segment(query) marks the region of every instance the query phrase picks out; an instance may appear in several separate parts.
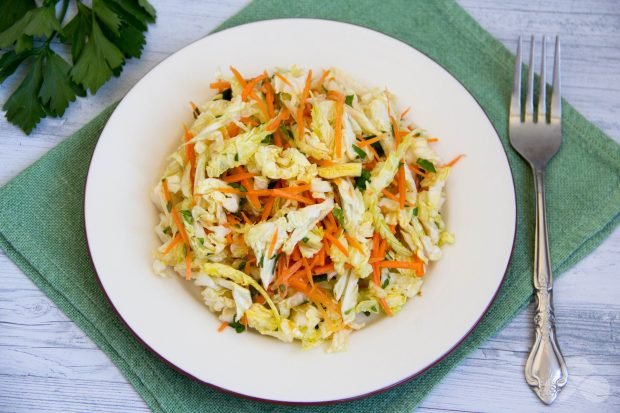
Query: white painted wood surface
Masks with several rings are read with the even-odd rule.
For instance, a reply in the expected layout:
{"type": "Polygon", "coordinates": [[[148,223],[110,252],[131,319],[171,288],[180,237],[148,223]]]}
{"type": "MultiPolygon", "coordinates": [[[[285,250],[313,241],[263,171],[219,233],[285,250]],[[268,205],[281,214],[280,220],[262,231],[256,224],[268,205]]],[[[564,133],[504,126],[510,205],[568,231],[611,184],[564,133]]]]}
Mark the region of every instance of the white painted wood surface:
{"type": "MultiPolygon", "coordinates": [[[[418,411],[453,411],[476,412],[516,411],[541,412],[620,412],[620,301],[620,230],[616,230],[596,251],[567,273],[556,285],[556,302],[559,339],[571,373],[569,385],[552,407],[543,406],[525,384],[522,371],[532,338],[532,308],[523,312],[500,333],[477,350],[457,368],[424,400],[418,411]]],[[[0,412],[147,412],[148,408],[106,356],[41,292],[0,251],[0,412]]],[[[620,143],[620,2],[616,0],[550,0],[530,1],[458,0],[490,32],[513,50],[517,34],[560,34],[563,38],[563,93],[579,110],[620,143]]],[[[205,34],[243,6],[247,0],[213,1],[152,0],[159,14],[158,25],[151,28],[143,59],[130,61],[121,76],[105,85],[96,96],[74,103],[63,118],[44,120],[30,137],[26,137],[2,117],[0,121],[0,185],[4,184],[112,102],[123,96],[129,88],[151,68],[171,53],[205,34]]],[[[0,87],[0,103],[5,101],[15,84],[10,81],[0,87]]]]}

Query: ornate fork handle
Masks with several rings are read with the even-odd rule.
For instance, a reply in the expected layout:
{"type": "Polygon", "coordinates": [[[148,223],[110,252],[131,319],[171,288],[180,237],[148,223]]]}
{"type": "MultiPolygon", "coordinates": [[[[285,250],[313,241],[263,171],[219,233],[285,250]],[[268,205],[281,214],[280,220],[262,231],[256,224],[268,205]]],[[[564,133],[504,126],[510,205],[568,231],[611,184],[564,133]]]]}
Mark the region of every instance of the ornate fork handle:
{"type": "Polygon", "coordinates": [[[545,207],[544,184],[544,175],[542,169],[533,168],[536,197],[536,222],[534,275],[533,280],[536,291],[537,309],[535,320],[535,341],[525,365],[525,376],[528,383],[544,403],[551,404],[556,398],[561,388],[566,385],[568,377],[567,368],[556,339],[554,313],[552,299],[552,277],[549,254],[545,207]]]}

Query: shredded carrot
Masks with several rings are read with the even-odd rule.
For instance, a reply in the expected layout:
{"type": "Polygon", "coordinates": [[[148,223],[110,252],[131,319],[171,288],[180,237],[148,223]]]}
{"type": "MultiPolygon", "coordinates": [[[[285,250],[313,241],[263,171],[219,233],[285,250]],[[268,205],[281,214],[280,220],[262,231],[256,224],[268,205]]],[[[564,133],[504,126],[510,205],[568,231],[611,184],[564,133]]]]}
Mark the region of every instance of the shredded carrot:
{"type": "Polygon", "coordinates": [[[295,261],[297,261],[301,260],[302,256],[300,251],[297,245],[296,245],[291,255],[291,259],[295,261]]]}
{"type": "Polygon", "coordinates": [[[334,237],[331,233],[327,232],[324,232],[324,237],[326,238],[341,251],[344,255],[348,257],[349,256],[348,251],[340,241],[334,237]]]}
{"type": "Polygon", "coordinates": [[[222,187],[218,188],[215,188],[212,190],[224,193],[238,194],[239,195],[243,193],[243,192],[235,188],[231,187],[222,187]]]}
{"type": "Polygon", "coordinates": [[[253,189],[253,185],[250,179],[245,179],[241,180],[241,184],[246,190],[247,198],[252,207],[256,209],[260,209],[261,207],[260,201],[258,197],[258,196],[250,194],[250,191],[254,190],[253,189]]]}
{"type": "Polygon", "coordinates": [[[162,182],[162,187],[164,195],[165,200],[169,203],[172,201],[167,182],[167,179],[163,179],[162,182]]]}
{"type": "Polygon", "coordinates": [[[396,202],[399,202],[399,198],[394,194],[386,189],[383,189],[382,192],[383,195],[387,197],[396,202]]]}
{"type": "Polygon", "coordinates": [[[180,217],[176,208],[172,207],[171,212],[173,219],[174,222],[177,227],[177,229],[181,236],[186,246],[189,247],[190,243],[189,244],[189,239],[186,232],[180,217]]]}
{"type": "Polygon", "coordinates": [[[347,233],[344,234],[350,244],[361,253],[364,254],[364,252],[363,248],[360,243],[347,233]]]}
{"type": "Polygon", "coordinates": [[[381,159],[381,158],[375,149],[372,145],[368,145],[368,149],[373,153],[374,157],[374,159],[372,160],[376,160],[381,159]]]}
{"type": "Polygon", "coordinates": [[[334,147],[335,157],[338,158],[341,156],[342,148],[342,138],[343,128],[342,121],[344,109],[344,102],[345,98],[344,95],[338,93],[338,97],[336,101],[335,122],[334,127],[335,131],[334,140],[334,147]]]}
{"type": "Polygon", "coordinates": [[[319,252],[320,257],[319,260],[320,261],[316,264],[321,264],[319,265],[323,266],[325,265],[326,257],[326,251],[325,246],[324,244],[319,252]]]}
{"type": "Polygon", "coordinates": [[[240,129],[235,122],[231,122],[227,125],[226,129],[229,138],[236,136],[239,133],[240,129]]]}
{"type": "Polygon", "coordinates": [[[227,244],[229,244],[229,245],[233,243],[232,233],[230,231],[227,235],[226,233],[225,239],[227,244]]]}
{"type": "Polygon", "coordinates": [[[400,115],[401,120],[403,118],[408,114],[411,109],[411,107],[406,108],[400,115]]]}
{"type": "Polygon", "coordinates": [[[398,125],[395,119],[391,116],[390,115],[390,119],[392,127],[396,145],[397,146],[400,144],[401,140],[400,131],[398,127],[398,125]]]}
{"type": "Polygon", "coordinates": [[[260,295],[257,295],[254,301],[255,303],[259,304],[263,304],[265,303],[265,299],[264,296],[260,295]]]}
{"type": "Polygon", "coordinates": [[[289,193],[298,193],[310,190],[311,186],[309,184],[305,184],[305,185],[292,186],[286,187],[281,188],[282,191],[285,191],[289,193]]]}
{"type": "Polygon", "coordinates": [[[384,298],[380,298],[380,303],[385,312],[388,316],[393,316],[393,314],[387,302],[384,298]]]}
{"type": "Polygon", "coordinates": [[[377,263],[377,267],[384,268],[392,268],[411,269],[415,270],[417,275],[422,275],[424,271],[424,264],[420,261],[381,261],[377,263]]]}
{"type": "Polygon", "coordinates": [[[263,84],[263,89],[266,99],[269,117],[273,117],[275,113],[274,106],[275,96],[275,92],[268,76],[267,71],[264,72],[265,78],[263,84]]]}
{"type": "Polygon", "coordinates": [[[328,293],[318,286],[319,285],[310,286],[308,282],[301,276],[295,276],[290,278],[289,282],[290,286],[305,294],[310,300],[314,302],[322,305],[331,310],[335,312],[339,312],[338,306],[333,300],[328,293]]]}
{"type": "Polygon", "coordinates": [[[279,130],[275,130],[274,137],[274,142],[276,146],[283,147],[283,141],[282,136],[279,130]]]}
{"type": "Polygon", "coordinates": [[[190,173],[192,185],[193,186],[196,164],[196,156],[194,147],[194,143],[191,143],[191,139],[193,138],[193,135],[185,125],[183,125],[184,129],[184,133],[185,151],[187,161],[190,163],[191,173],[190,173]]]}
{"type": "Polygon", "coordinates": [[[241,214],[245,223],[248,224],[253,224],[253,223],[242,210],[241,213],[241,214]]]}
{"type": "Polygon", "coordinates": [[[282,120],[288,118],[289,114],[287,110],[283,109],[276,118],[275,118],[269,123],[265,129],[268,132],[272,132],[276,130],[279,126],[282,120]]]}
{"type": "Polygon", "coordinates": [[[247,101],[247,99],[250,94],[253,90],[254,87],[261,81],[267,77],[264,73],[247,82],[247,83],[244,88],[241,95],[242,99],[242,101],[247,101]]]}
{"type": "Polygon", "coordinates": [[[261,216],[261,221],[265,221],[268,219],[272,209],[275,201],[275,197],[270,197],[265,204],[264,209],[261,216]]]}
{"type": "Polygon", "coordinates": [[[386,239],[382,239],[380,244],[378,253],[377,257],[383,259],[385,258],[385,255],[387,247],[387,241],[386,239]]]}
{"type": "Polygon", "coordinates": [[[465,156],[466,155],[462,154],[460,155],[459,155],[446,164],[445,166],[451,167],[455,165],[459,160],[465,156]]]}
{"type": "Polygon", "coordinates": [[[188,280],[192,279],[191,278],[191,254],[188,252],[186,255],[185,259],[186,267],[185,279],[188,280]]]}
{"type": "Polygon", "coordinates": [[[229,82],[221,80],[219,80],[215,82],[210,84],[210,88],[213,89],[217,89],[220,91],[228,89],[232,86],[231,85],[229,82]]]}
{"type": "Polygon", "coordinates": [[[236,219],[233,215],[229,214],[226,215],[226,216],[228,223],[233,224],[231,225],[236,225],[240,224],[240,221],[236,219]]]}
{"type": "Polygon", "coordinates": [[[246,82],[245,80],[237,70],[232,66],[230,66],[230,69],[237,81],[242,87],[244,87],[246,86],[246,82]]]}
{"type": "Polygon", "coordinates": [[[274,256],[273,255],[274,249],[277,242],[278,236],[278,228],[276,228],[271,239],[270,245],[269,247],[267,256],[270,257],[274,256]]]}
{"type": "Polygon", "coordinates": [[[243,269],[246,274],[249,274],[250,270],[250,261],[248,261],[250,260],[246,261],[244,265],[244,269],[243,269]]]}
{"type": "Polygon", "coordinates": [[[434,143],[439,141],[439,139],[437,138],[428,138],[427,141],[429,143],[434,143]]]}
{"type": "Polygon", "coordinates": [[[323,70],[323,72],[317,83],[317,89],[320,90],[325,80],[329,74],[329,70],[323,70]]]}
{"type": "Polygon", "coordinates": [[[332,272],[336,271],[333,263],[330,264],[314,267],[311,272],[315,275],[323,274],[332,272]]]}
{"type": "Polygon", "coordinates": [[[357,143],[357,146],[361,148],[372,144],[382,139],[384,135],[379,135],[381,136],[376,136],[376,137],[361,141],[357,143]]]}
{"type": "Polygon", "coordinates": [[[421,170],[415,166],[410,164],[408,166],[412,173],[426,177],[427,175],[427,173],[426,172],[421,170]]]}
{"type": "Polygon", "coordinates": [[[302,257],[301,261],[302,261],[307,277],[308,280],[311,285],[314,286],[314,283],[313,279],[311,266],[309,264],[306,258],[304,257],[302,257]]]}
{"type": "Polygon", "coordinates": [[[300,260],[298,261],[297,261],[290,267],[284,272],[283,277],[285,280],[288,279],[288,278],[299,270],[303,264],[301,260],[300,260]]]}
{"type": "Polygon", "coordinates": [[[312,200],[302,196],[295,194],[289,193],[280,189],[275,188],[270,191],[272,192],[274,196],[291,199],[300,202],[308,204],[312,204],[313,202],[312,200]]]}
{"type": "Polygon", "coordinates": [[[297,110],[297,129],[298,139],[302,139],[304,131],[304,111],[309,92],[312,75],[312,70],[309,69],[304,88],[301,95],[300,100],[299,106],[297,110]]]}
{"type": "Polygon", "coordinates": [[[222,178],[223,181],[229,183],[239,182],[240,181],[251,178],[257,175],[258,174],[247,172],[243,173],[242,173],[230,175],[222,178]]]}
{"type": "Polygon", "coordinates": [[[169,244],[163,252],[163,254],[168,254],[178,243],[182,241],[182,238],[178,233],[169,244]]]}
{"type": "Polygon", "coordinates": [[[266,118],[270,117],[269,116],[269,111],[267,105],[263,99],[261,98],[252,90],[250,93],[250,97],[258,103],[259,108],[266,118]]]}
{"type": "Polygon", "coordinates": [[[319,160],[315,162],[320,166],[324,167],[328,167],[337,165],[336,163],[329,160],[319,160]]]}
{"type": "Polygon", "coordinates": [[[398,173],[398,178],[397,176],[398,181],[399,197],[399,204],[401,209],[405,207],[406,196],[405,175],[404,165],[399,168],[398,173]]]}
{"type": "Polygon", "coordinates": [[[279,78],[281,80],[286,84],[290,86],[291,87],[293,87],[293,85],[283,76],[279,73],[275,73],[275,76],[279,78]]]}
{"type": "Polygon", "coordinates": [[[220,326],[218,327],[217,331],[221,333],[221,331],[222,333],[225,329],[229,324],[226,322],[222,322],[220,326]]]}

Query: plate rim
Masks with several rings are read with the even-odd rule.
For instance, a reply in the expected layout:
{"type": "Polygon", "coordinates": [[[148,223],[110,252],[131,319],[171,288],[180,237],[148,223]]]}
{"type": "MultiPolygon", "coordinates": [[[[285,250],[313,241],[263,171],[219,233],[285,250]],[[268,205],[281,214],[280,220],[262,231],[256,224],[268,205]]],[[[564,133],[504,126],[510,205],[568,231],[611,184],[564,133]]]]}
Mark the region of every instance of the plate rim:
{"type": "Polygon", "coordinates": [[[434,63],[459,83],[479,108],[494,131],[498,139],[508,166],[512,185],[515,210],[514,227],[510,250],[503,274],[495,292],[476,321],[462,337],[443,354],[418,371],[395,382],[374,390],[350,397],[318,401],[297,401],[277,400],[253,396],[227,389],[199,378],[171,362],[140,337],[123,317],[115,305],[104,286],[93,260],[86,222],[86,204],[88,183],[91,172],[92,163],[100,143],[98,139],[88,163],[87,174],[84,182],[83,211],[82,217],[87,251],[90,265],[94,272],[97,283],[117,317],[137,341],[159,360],[179,373],[200,384],[206,385],[220,392],[248,400],[285,406],[317,406],[334,405],[358,400],[380,394],[410,381],[436,366],[453,353],[474,332],[497,299],[500,291],[506,280],[507,274],[514,255],[519,214],[514,176],[506,149],[502,143],[499,132],[480,102],[460,80],[441,64],[427,53],[418,49],[402,40],[377,30],[365,26],[337,20],[314,18],[289,18],[285,17],[253,21],[213,31],[187,44],[163,59],[141,76],[118,102],[100,133],[100,137],[104,134],[110,121],[120,105],[142,80],[162,64],[183,50],[197,43],[210,36],[247,26],[257,25],[277,21],[287,21],[324,22],[352,27],[369,31],[397,42],[420,53],[434,63]]]}

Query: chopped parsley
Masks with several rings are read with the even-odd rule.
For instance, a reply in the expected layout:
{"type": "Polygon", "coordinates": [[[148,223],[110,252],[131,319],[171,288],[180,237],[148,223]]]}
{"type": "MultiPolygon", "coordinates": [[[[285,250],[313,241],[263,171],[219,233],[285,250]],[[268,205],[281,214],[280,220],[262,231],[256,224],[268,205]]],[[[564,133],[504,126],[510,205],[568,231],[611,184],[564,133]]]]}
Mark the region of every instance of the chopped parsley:
{"type": "Polygon", "coordinates": [[[355,145],[352,146],[354,150],[360,159],[365,159],[367,156],[366,152],[357,146],[355,145]]]}
{"type": "Polygon", "coordinates": [[[237,162],[239,161],[239,156],[237,152],[234,156],[234,161],[237,162]]]}
{"type": "Polygon", "coordinates": [[[203,246],[204,246],[205,239],[201,237],[196,238],[198,239],[199,243],[203,246]]]}
{"type": "Polygon", "coordinates": [[[426,171],[429,172],[434,173],[437,171],[436,170],[432,162],[422,158],[418,158],[416,162],[416,163],[426,171]]]}
{"type": "Polygon", "coordinates": [[[193,217],[191,211],[187,210],[182,210],[181,213],[185,221],[189,224],[193,224],[193,217]]]}
{"type": "Polygon", "coordinates": [[[228,185],[242,192],[247,192],[247,190],[244,186],[237,182],[232,182],[234,183],[229,183],[228,185]]]}
{"type": "Polygon", "coordinates": [[[302,242],[307,243],[309,240],[309,238],[307,237],[303,237],[302,240],[302,242]]]}
{"type": "Polygon", "coordinates": [[[355,178],[355,187],[362,191],[366,190],[367,182],[369,182],[371,178],[371,174],[369,170],[363,169],[360,176],[355,178]]]}
{"type": "Polygon", "coordinates": [[[334,208],[332,211],[334,217],[342,228],[344,225],[344,215],[342,209],[338,208],[334,208]]]}
{"type": "Polygon", "coordinates": [[[383,282],[381,286],[382,289],[384,289],[389,286],[390,280],[390,276],[388,275],[383,282]]]}
{"type": "Polygon", "coordinates": [[[166,227],[163,229],[163,233],[168,235],[172,235],[172,231],[170,227],[166,227]]]}
{"type": "Polygon", "coordinates": [[[354,95],[347,95],[345,99],[345,103],[350,106],[352,106],[353,100],[354,99],[354,95]]]}
{"type": "Polygon", "coordinates": [[[237,333],[243,333],[245,330],[245,326],[239,322],[233,321],[228,324],[229,326],[230,327],[234,329],[237,333]]]}
{"type": "Polygon", "coordinates": [[[419,211],[417,205],[413,210],[413,216],[416,217],[418,216],[419,211]]]}
{"type": "Polygon", "coordinates": [[[268,134],[261,142],[261,143],[269,145],[273,144],[274,138],[273,134],[268,134]]]}
{"type": "Polygon", "coordinates": [[[167,202],[166,207],[168,212],[170,213],[172,209],[172,206],[171,202],[167,202]]]}

